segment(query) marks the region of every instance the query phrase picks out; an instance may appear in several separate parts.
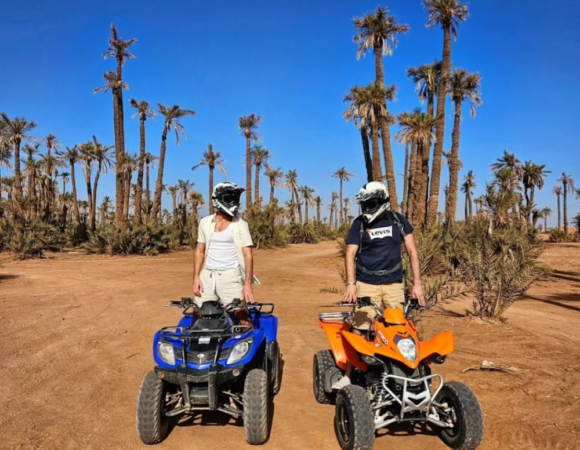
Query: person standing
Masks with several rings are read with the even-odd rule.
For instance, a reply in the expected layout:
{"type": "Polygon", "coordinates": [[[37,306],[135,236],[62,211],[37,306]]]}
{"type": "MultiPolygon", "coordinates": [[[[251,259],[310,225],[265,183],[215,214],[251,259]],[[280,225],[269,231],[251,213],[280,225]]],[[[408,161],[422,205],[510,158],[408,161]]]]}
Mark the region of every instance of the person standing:
{"type": "Polygon", "coordinates": [[[239,215],[240,200],[241,194],[246,190],[231,182],[222,182],[215,186],[212,193],[212,203],[216,210],[215,214],[205,217],[200,221],[194,263],[194,274],[193,289],[196,304],[200,306],[206,301],[219,301],[224,307],[235,299],[242,299],[249,303],[255,303],[252,285],[260,283],[253,273],[253,255],[252,250],[253,244],[248,225],[239,215]]]}
{"type": "MultiPolygon", "coordinates": [[[[353,304],[360,297],[370,297],[371,301],[380,308],[401,308],[405,298],[404,289],[401,251],[403,244],[410,258],[413,277],[412,297],[418,299],[420,305],[425,306],[425,300],[421,282],[420,262],[413,236],[413,227],[403,215],[391,211],[389,195],[386,186],[381,182],[374,181],[366,184],[357,194],[356,199],[361,208],[362,215],[355,219],[346,240],[346,253],[345,264],[347,283],[344,300],[353,304]]],[[[376,314],[372,307],[364,307],[355,312],[352,325],[356,332],[360,333],[368,329],[376,314]]],[[[348,365],[344,376],[333,385],[333,389],[340,389],[350,384],[352,366],[348,365]]]]}

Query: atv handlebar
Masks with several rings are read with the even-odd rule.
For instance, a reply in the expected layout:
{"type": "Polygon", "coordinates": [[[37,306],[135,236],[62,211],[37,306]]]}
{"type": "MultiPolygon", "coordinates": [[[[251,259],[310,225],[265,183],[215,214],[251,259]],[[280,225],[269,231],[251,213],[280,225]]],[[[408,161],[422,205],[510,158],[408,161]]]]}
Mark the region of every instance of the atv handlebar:
{"type": "MultiPolygon", "coordinates": [[[[339,306],[348,306],[356,308],[370,307],[374,309],[378,315],[382,315],[382,309],[374,303],[372,302],[370,297],[358,297],[356,302],[339,302],[339,306]]],[[[406,299],[403,304],[403,311],[406,318],[410,317],[411,313],[414,311],[419,311],[425,309],[426,307],[420,305],[418,299],[414,298],[406,299]]]]}

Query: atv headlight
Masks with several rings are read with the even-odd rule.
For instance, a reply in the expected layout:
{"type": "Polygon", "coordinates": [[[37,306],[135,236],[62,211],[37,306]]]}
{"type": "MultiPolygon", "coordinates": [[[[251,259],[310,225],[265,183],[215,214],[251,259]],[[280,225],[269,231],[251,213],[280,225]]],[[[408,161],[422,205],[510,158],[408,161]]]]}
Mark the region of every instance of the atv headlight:
{"type": "Polygon", "coordinates": [[[363,362],[369,365],[379,365],[384,364],[380,360],[372,356],[364,354],[361,354],[361,358],[363,362]]]}
{"type": "Polygon", "coordinates": [[[173,347],[169,342],[158,341],[158,352],[161,359],[168,364],[175,365],[175,356],[173,347]]]}
{"type": "Polygon", "coordinates": [[[226,362],[229,365],[238,362],[246,356],[249,351],[251,347],[252,341],[253,340],[249,339],[238,343],[234,346],[229,355],[226,362]]]}
{"type": "Polygon", "coordinates": [[[403,338],[397,341],[397,347],[401,353],[408,361],[413,362],[417,359],[417,348],[415,343],[413,339],[409,338],[403,338]]]}

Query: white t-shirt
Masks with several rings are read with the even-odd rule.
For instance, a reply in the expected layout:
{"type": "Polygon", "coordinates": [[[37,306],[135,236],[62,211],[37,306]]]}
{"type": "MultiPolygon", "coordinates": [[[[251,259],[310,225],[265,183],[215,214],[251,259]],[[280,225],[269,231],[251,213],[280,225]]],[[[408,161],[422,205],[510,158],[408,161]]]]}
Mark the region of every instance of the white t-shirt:
{"type": "Polygon", "coordinates": [[[211,237],[211,241],[209,246],[205,264],[205,269],[216,270],[224,270],[235,269],[239,267],[237,251],[235,246],[231,223],[226,229],[220,232],[214,232],[211,237]]]}

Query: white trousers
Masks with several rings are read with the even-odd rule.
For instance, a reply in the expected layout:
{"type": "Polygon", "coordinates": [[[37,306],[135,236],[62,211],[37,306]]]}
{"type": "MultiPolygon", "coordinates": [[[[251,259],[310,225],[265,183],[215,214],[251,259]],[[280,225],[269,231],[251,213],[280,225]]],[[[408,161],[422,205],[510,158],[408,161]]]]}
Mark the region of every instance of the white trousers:
{"type": "Polygon", "coordinates": [[[200,277],[203,287],[203,291],[201,297],[196,297],[195,302],[199,307],[206,301],[219,301],[224,306],[230,303],[235,299],[242,299],[244,282],[239,268],[226,270],[208,269],[203,268],[200,277]]]}

